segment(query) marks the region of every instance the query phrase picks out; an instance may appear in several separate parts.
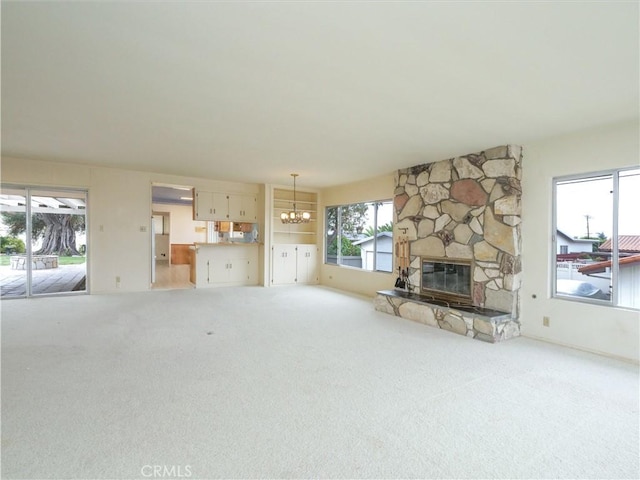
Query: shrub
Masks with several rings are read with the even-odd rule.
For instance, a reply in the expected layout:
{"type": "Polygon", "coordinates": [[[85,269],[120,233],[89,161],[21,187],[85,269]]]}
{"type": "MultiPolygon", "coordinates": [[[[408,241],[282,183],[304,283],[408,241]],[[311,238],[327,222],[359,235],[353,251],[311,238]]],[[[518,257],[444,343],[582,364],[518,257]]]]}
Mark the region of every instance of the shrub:
{"type": "MultiPolygon", "coordinates": [[[[361,252],[360,246],[354,245],[347,237],[341,236],[341,250],[340,254],[343,256],[360,256],[361,252]]],[[[328,255],[337,255],[337,238],[334,238],[329,245],[328,250],[328,255]]]]}
{"type": "Polygon", "coordinates": [[[26,248],[24,242],[20,239],[14,236],[9,236],[5,237],[0,235],[0,251],[3,253],[9,252],[10,253],[26,253],[26,248]]]}

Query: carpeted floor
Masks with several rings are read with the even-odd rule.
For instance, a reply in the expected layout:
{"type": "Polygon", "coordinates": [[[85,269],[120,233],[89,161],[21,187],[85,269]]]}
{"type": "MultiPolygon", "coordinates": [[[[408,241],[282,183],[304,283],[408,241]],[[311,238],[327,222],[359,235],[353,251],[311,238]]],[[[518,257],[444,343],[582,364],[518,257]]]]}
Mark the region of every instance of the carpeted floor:
{"type": "Polygon", "coordinates": [[[2,301],[2,478],[449,478],[639,478],[639,366],[522,338],[491,345],[374,311],[371,300],[319,287],[248,287],[30,299],[2,301]]]}

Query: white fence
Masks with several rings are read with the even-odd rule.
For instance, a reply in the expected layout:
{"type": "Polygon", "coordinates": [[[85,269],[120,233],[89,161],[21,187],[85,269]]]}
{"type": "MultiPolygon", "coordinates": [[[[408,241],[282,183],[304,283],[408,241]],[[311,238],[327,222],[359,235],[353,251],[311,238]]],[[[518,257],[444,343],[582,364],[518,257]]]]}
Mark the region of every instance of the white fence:
{"type": "Polygon", "coordinates": [[[610,269],[606,268],[606,272],[600,273],[598,277],[594,276],[585,275],[579,272],[578,269],[587,265],[587,263],[577,262],[557,262],[556,267],[556,279],[566,279],[583,281],[590,283],[606,293],[610,293],[610,282],[609,278],[601,278],[604,277],[610,277],[610,269]]]}

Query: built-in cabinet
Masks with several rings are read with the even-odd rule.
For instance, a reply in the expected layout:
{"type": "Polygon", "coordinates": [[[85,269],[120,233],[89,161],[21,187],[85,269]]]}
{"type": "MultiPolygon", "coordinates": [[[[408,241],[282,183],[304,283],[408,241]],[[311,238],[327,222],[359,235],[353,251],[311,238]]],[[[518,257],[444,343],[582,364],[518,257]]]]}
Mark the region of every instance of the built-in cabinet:
{"type": "Polygon", "coordinates": [[[258,244],[196,244],[196,251],[194,257],[195,283],[197,288],[204,287],[248,285],[258,285],[258,244]]]}
{"type": "Polygon", "coordinates": [[[222,221],[245,222],[253,222],[257,221],[257,200],[256,195],[248,194],[225,193],[194,189],[193,192],[193,219],[203,221],[222,221]]]}
{"type": "Polygon", "coordinates": [[[300,244],[296,245],[290,244],[276,244],[272,246],[272,277],[271,281],[272,285],[301,284],[314,284],[318,283],[318,247],[314,245],[300,244]]]}
{"type": "Polygon", "coordinates": [[[273,188],[272,192],[271,233],[271,285],[312,284],[317,284],[319,280],[318,213],[318,202],[317,193],[306,191],[296,191],[295,200],[293,191],[285,188],[273,188]],[[281,222],[281,214],[291,212],[294,208],[294,203],[297,211],[304,212],[309,212],[311,218],[308,223],[286,224],[281,222]]]}
{"type": "Polygon", "coordinates": [[[281,188],[273,188],[273,195],[272,223],[273,241],[274,244],[317,244],[318,217],[317,204],[317,194],[314,192],[300,191],[296,191],[295,203],[292,190],[281,188]],[[311,217],[309,223],[289,224],[283,224],[280,217],[283,212],[288,213],[294,209],[294,203],[297,211],[305,211],[310,213],[311,217]]]}

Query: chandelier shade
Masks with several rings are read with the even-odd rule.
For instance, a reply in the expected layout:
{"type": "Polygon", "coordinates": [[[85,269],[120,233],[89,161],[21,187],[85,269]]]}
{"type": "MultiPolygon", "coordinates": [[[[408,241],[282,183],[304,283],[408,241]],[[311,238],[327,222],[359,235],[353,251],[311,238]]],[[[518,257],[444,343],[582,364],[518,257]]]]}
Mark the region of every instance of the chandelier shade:
{"type": "Polygon", "coordinates": [[[280,216],[282,223],[287,224],[309,223],[311,215],[308,211],[298,211],[296,205],[296,177],[300,175],[293,173],[291,175],[294,181],[293,198],[293,210],[286,212],[282,212],[280,216]]]}

